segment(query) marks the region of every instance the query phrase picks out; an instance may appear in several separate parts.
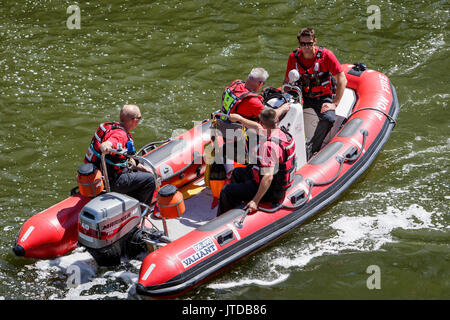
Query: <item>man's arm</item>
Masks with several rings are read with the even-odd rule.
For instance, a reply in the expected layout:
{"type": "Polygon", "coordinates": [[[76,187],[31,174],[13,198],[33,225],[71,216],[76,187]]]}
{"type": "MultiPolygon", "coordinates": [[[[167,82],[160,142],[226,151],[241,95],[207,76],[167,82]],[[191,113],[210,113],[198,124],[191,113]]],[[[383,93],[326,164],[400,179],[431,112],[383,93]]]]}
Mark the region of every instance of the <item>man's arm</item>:
{"type": "Polygon", "coordinates": [[[100,145],[100,149],[101,153],[105,153],[108,154],[110,153],[110,149],[112,149],[112,142],[110,141],[105,141],[100,145]]]}
{"type": "Polygon", "coordinates": [[[278,121],[280,117],[283,113],[287,113],[290,109],[290,103],[286,103],[279,107],[280,108],[275,109],[277,118],[278,121]]]}
{"type": "MultiPolygon", "coordinates": [[[[136,161],[135,163],[134,159],[130,159],[131,167],[134,170],[140,171],[153,173],[151,169],[149,167],[142,165],[144,164],[138,163],[136,166],[136,161]]],[[[108,141],[104,141],[100,146],[100,149],[102,153],[106,153],[107,154],[111,153],[111,149],[113,148],[113,144],[111,141],[107,140],[108,141]]]]}
{"type": "MultiPolygon", "coordinates": [[[[139,162],[136,166],[134,163],[133,168],[134,169],[138,170],[136,171],[148,172],[153,173],[153,171],[148,167],[140,163],[139,162]]],[[[132,160],[134,160],[133,158],[132,160]]]]}
{"type": "Polygon", "coordinates": [[[124,148],[128,139],[126,133],[121,130],[112,130],[108,132],[107,132],[104,138],[104,141],[101,143],[100,148],[101,153],[105,153],[107,154],[111,153],[111,149],[117,149],[119,142],[122,146],[122,148],[124,148]]]}
{"type": "MultiPolygon", "coordinates": [[[[236,113],[232,113],[234,114],[230,114],[230,121],[235,122],[239,122],[247,128],[249,129],[253,129],[257,131],[259,130],[263,130],[263,127],[258,123],[254,121],[247,119],[236,113]]],[[[276,109],[274,109],[276,113],[276,114],[278,120],[282,114],[288,112],[290,109],[290,103],[286,103],[276,109]]]]}
{"type": "Polygon", "coordinates": [[[250,202],[248,202],[244,209],[248,208],[250,213],[251,212],[256,211],[259,203],[265,194],[268,190],[272,182],[273,178],[274,171],[274,167],[264,167],[260,170],[264,170],[264,174],[260,182],[257,193],[256,194],[250,202]]]}
{"type": "Polygon", "coordinates": [[[345,74],[341,65],[338,60],[334,54],[331,50],[327,50],[326,58],[327,62],[327,68],[333,75],[336,78],[337,82],[336,92],[334,97],[332,103],[324,103],[322,106],[321,113],[325,112],[329,110],[335,110],[339,104],[343,95],[345,88],[347,84],[347,80],[345,74]]]}
{"type": "Polygon", "coordinates": [[[337,85],[335,97],[334,96],[333,103],[335,103],[337,107],[338,106],[343,95],[347,84],[347,80],[344,72],[342,71],[336,75],[337,85]]]}
{"type": "Polygon", "coordinates": [[[235,122],[239,122],[247,128],[250,129],[254,129],[258,131],[261,130],[263,130],[263,127],[258,123],[254,121],[247,119],[236,113],[232,113],[234,114],[230,114],[229,119],[230,121],[235,122]]]}
{"type": "Polygon", "coordinates": [[[347,84],[347,80],[344,72],[343,71],[339,73],[335,76],[335,77],[337,81],[336,93],[332,103],[324,103],[322,106],[321,113],[323,113],[329,110],[335,110],[339,104],[344,93],[347,84]]]}

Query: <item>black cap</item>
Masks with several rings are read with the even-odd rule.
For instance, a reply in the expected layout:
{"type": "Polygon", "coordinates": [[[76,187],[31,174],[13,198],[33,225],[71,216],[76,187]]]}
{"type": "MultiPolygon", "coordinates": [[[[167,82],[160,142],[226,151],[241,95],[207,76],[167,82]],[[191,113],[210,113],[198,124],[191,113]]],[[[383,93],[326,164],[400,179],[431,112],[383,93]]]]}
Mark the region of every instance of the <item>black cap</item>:
{"type": "Polygon", "coordinates": [[[81,175],[87,176],[95,172],[96,168],[97,169],[94,164],[90,163],[88,163],[81,165],[78,169],[78,173],[81,175]]]}
{"type": "Polygon", "coordinates": [[[168,197],[174,195],[177,191],[178,190],[176,186],[168,184],[161,188],[158,192],[159,195],[163,197],[168,197]]]}

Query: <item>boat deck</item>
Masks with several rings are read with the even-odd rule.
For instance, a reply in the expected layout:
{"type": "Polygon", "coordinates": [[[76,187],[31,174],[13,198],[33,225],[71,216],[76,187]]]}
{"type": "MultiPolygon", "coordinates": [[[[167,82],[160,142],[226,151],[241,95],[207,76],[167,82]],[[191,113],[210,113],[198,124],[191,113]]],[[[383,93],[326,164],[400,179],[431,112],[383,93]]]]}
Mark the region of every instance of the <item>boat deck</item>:
{"type": "MultiPolygon", "coordinates": [[[[181,217],[174,219],[166,219],[166,223],[169,237],[172,241],[181,237],[212,220],[216,217],[217,207],[211,210],[211,205],[213,201],[211,190],[205,186],[203,178],[180,189],[183,194],[186,210],[181,217]]],[[[346,87],[340,103],[336,111],[338,118],[334,126],[330,131],[325,140],[324,145],[330,141],[340,128],[343,121],[351,113],[357,98],[355,91],[346,87]]],[[[313,135],[318,122],[318,118],[315,112],[311,109],[300,109],[305,119],[304,124],[306,130],[301,132],[309,142],[313,135]]],[[[156,217],[152,214],[148,219],[160,230],[164,230],[162,219],[156,217]]],[[[295,127],[283,122],[291,122],[290,117],[285,117],[282,121],[286,127],[295,127]]],[[[297,153],[300,153],[300,145],[296,143],[297,153]]],[[[303,153],[305,153],[304,148],[304,141],[302,138],[303,146],[303,153]]],[[[297,176],[296,180],[301,180],[301,176],[297,176]]]]}
{"type": "MultiPolygon", "coordinates": [[[[166,219],[166,223],[169,237],[172,241],[177,239],[212,220],[216,217],[217,207],[211,210],[211,206],[213,199],[211,190],[205,186],[203,178],[200,180],[189,185],[191,187],[197,188],[197,190],[193,189],[196,194],[188,198],[185,195],[185,207],[186,209],[184,213],[181,217],[174,219],[166,219]]],[[[157,218],[152,214],[149,219],[155,227],[162,231],[164,230],[163,223],[163,219],[157,218]]],[[[186,195],[186,189],[181,191],[186,195]]]]}

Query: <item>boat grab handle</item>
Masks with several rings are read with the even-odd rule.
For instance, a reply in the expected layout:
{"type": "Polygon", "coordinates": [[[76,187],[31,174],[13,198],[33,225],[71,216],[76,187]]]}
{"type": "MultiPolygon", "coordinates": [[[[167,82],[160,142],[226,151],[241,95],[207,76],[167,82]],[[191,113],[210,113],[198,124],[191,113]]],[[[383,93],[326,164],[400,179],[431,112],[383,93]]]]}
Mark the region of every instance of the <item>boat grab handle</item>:
{"type": "MultiPolygon", "coordinates": [[[[241,229],[243,227],[243,223],[249,212],[249,211],[248,207],[244,212],[244,213],[239,221],[234,221],[234,224],[237,228],[241,229]]],[[[258,208],[259,210],[259,207],[258,208]]]]}
{"type": "Polygon", "coordinates": [[[389,119],[390,122],[394,124],[394,128],[396,125],[396,120],[391,116],[385,112],[376,108],[372,107],[365,107],[358,109],[352,112],[347,118],[348,119],[356,113],[362,111],[367,110],[371,110],[376,111],[382,113],[385,117],[389,119]]]}
{"type": "Polygon", "coordinates": [[[156,148],[156,145],[158,145],[166,143],[170,141],[171,141],[171,139],[167,139],[165,140],[164,140],[152,142],[149,143],[140,148],[136,153],[137,154],[145,155],[148,151],[147,149],[148,149],[152,150],[156,148]]]}

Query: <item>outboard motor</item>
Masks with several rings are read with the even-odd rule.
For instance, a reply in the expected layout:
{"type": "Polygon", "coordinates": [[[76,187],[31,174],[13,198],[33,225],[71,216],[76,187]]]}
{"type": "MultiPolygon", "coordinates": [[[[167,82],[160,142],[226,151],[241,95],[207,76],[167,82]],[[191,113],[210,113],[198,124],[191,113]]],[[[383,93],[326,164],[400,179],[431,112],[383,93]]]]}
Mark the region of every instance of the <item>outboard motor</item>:
{"type": "Polygon", "coordinates": [[[141,221],[141,205],[139,201],[129,196],[113,192],[98,196],[85,205],[79,215],[78,240],[80,245],[86,247],[89,252],[100,266],[110,266],[120,264],[120,257],[125,256],[132,258],[146,249],[138,240],[139,231],[138,227],[141,221]]]}

